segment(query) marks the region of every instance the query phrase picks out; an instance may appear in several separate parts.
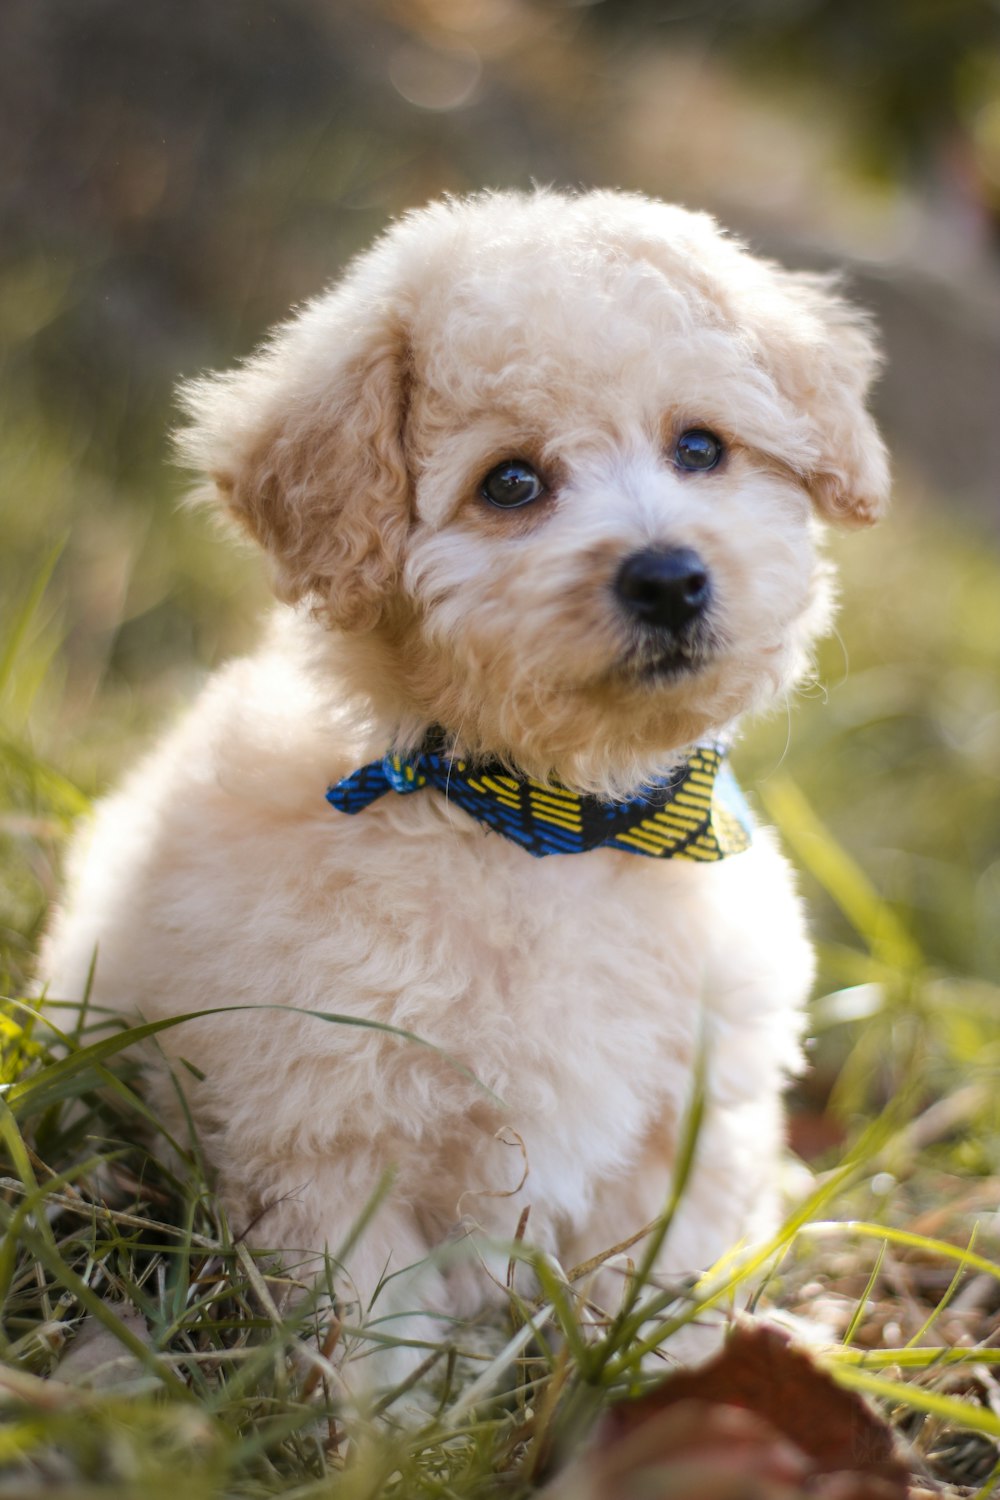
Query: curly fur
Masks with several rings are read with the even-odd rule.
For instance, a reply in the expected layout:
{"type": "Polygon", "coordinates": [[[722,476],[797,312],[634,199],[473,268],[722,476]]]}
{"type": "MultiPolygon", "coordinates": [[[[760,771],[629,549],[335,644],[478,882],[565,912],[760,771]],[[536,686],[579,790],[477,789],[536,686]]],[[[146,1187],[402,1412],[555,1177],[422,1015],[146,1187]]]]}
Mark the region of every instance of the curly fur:
{"type": "MultiPolygon", "coordinates": [[[[407,216],[241,368],[187,385],[181,453],[268,556],[282,608],[259,652],[219,673],[192,711],[82,834],[41,966],[51,994],[79,995],[96,948],[95,1002],[154,1018],[210,1006],[265,1005],[345,1014],[409,1029],[464,1062],[502,1105],[438,1055],[372,1031],[326,1024],[286,1008],[203,1018],[163,1034],[166,1059],[185,1057],[205,1078],[183,1084],[235,1225],[292,1256],[340,1245],[384,1167],[396,1169],[395,1188],[352,1255],[349,1270],[363,1306],[383,1272],[426,1260],[470,1201],[486,1231],[508,1236],[528,1202],[533,1240],[571,1260],[598,1251],[655,1216],[667,1189],[699,1031],[709,1042],[709,1106],[690,1188],[664,1252],[663,1270],[695,1270],[773,1220],[783,1078],[795,1067],[811,958],[789,872],[766,830],[748,852],[717,865],[649,861],[606,850],[536,862],[431,794],[382,801],[355,819],[331,813],[322,800],[326,783],[440,723],[463,753],[499,755],[528,773],[606,795],[630,793],[696,741],[770,702],[798,680],[830,605],[813,515],[863,525],[880,513],[889,487],[884,450],[863,402],[878,362],[867,322],[824,283],[753,258],[706,217],[630,195],[537,193],[443,202],[407,216]],[[649,545],[695,547],[714,581],[710,627],[684,673],[650,678],[647,645],[616,605],[612,583],[623,558],[649,545]],[[521,512],[491,510],[478,490],[491,466],[516,455],[545,475],[549,494],[521,512]],[[724,438],[727,457],[713,473],[681,473],[669,458],[678,433],[707,426],[724,438]],[[512,1126],[527,1151],[527,1181],[496,1136],[512,1126]]],[[[390,1284],[387,1306],[464,1313],[488,1292],[487,1277],[432,1261],[390,1284]]],[[[148,1067],[153,1100],[176,1132],[184,1126],[163,1060],[148,1067]]]]}

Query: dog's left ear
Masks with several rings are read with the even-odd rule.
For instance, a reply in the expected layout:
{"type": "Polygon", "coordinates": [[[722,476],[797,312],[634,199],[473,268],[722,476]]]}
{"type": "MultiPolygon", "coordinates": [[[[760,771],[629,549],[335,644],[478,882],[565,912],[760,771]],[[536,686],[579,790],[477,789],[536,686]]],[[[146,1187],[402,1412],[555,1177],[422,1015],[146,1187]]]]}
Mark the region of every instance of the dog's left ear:
{"type": "Polygon", "coordinates": [[[188,382],[179,395],[189,423],[177,434],[178,455],[210,480],[191,499],[217,501],[268,554],[273,591],[285,602],[306,601],[330,624],[349,631],[366,631],[378,623],[398,581],[404,544],[410,525],[410,484],[404,440],[408,345],[405,331],[388,298],[364,298],[350,280],[308,305],[239,369],[188,382]]]}
{"type": "Polygon", "coordinates": [[[819,514],[846,527],[872,524],[883,515],[889,498],[890,478],[887,451],[865,402],[882,362],[869,316],[839,296],[827,278],[806,273],[791,273],[775,268],[782,308],[765,333],[771,374],[784,394],[807,416],[811,427],[811,453],[804,476],[819,514]]]}

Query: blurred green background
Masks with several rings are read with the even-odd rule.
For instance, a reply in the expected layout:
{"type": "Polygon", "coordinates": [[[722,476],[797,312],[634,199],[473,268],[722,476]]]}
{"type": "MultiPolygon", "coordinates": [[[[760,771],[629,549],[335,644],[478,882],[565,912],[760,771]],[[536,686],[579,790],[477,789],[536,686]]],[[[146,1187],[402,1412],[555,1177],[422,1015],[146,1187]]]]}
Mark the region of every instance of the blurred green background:
{"type": "MultiPolygon", "coordinates": [[[[739,769],[763,802],[788,773],[920,948],[923,1004],[951,1067],[984,1068],[999,1063],[1000,880],[1000,9],[990,0],[596,0],[5,0],[0,51],[0,374],[0,740],[0,966],[14,987],[24,984],[68,822],[192,693],[214,663],[252,641],[265,594],[257,562],[217,534],[208,518],[177,509],[185,481],[167,462],[175,379],[244,354],[289,305],[318,291],[395,214],[434,195],[492,185],[622,185],[713,210],[757,249],[799,266],[844,266],[851,295],[872,308],[883,328],[889,364],[876,401],[896,459],[896,511],[880,531],[833,542],[844,581],[840,634],[823,648],[818,683],[746,738],[739,769]]],[[[868,942],[800,826],[783,830],[807,869],[827,989],[879,977],[868,942]]]]}

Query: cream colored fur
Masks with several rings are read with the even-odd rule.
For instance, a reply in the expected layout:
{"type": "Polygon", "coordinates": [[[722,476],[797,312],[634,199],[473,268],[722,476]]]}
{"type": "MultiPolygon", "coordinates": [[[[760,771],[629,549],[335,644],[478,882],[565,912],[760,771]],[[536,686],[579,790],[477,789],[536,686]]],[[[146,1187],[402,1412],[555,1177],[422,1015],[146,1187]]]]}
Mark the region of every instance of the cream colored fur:
{"type": "MultiPolygon", "coordinates": [[[[163,1051],[205,1075],[177,1070],[235,1228],[295,1259],[340,1245],[387,1167],[395,1185],[348,1260],[362,1305],[382,1275],[423,1261],[465,1213],[502,1238],[530,1203],[529,1238],[573,1264],[650,1221],[665,1202],[699,1034],[707,1039],[709,1104],[694,1173],[660,1269],[692,1272],[773,1223],[783,1080],[795,1066],[812,961],[789,871],[766,830],[749,851],[715,865],[643,859],[608,850],[536,860],[429,792],[383,800],[351,818],[324,803],[326,784],[441,723],[464,752],[500,754],[530,773],[609,795],[632,791],[696,742],[789,691],[829,610],[812,513],[852,524],[874,520],[888,491],[885,453],[863,404],[876,362],[866,323],[820,283],[753,258],[706,218],[631,195],[535,193],[443,202],[408,216],[240,369],[187,386],[183,454],[268,555],[281,607],[259,652],[218,673],[193,709],[82,833],[41,966],[50,994],[78,997],[97,949],[94,1002],[153,1019],[211,1007],[270,1007],[202,1018],[162,1034],[163,1051]],[[685,676],[651,682],[639,673],[611,583],[623,558],[648,545],[693,546],[711,569],[713,646],[685,676]],[[478,493],[484,473],[511,456],[535,463],[552,494],[521,511],[496,511],[478,493]],[[678,433],[708,426],[728,445],[718,471],[683,474],[669,458],[678,433]],[[502,1104],[437,1053],[373,1031],[324,1023],[289,1006],[405,1027],[462,1062],[502,1104]],[[521,1188],[522,1156],[496,1137],[506,1125],[522,1139],[529,1172],[521,1188]]],[[[391,1283],[373,1310],[467,1314],[490,1290],[470,1259],[450,1268],[435,1261],[391,1283]]],[[[179,1135],[184,1119],[163,1061],[149,1060],[153,1105],[179,1135]]]]}

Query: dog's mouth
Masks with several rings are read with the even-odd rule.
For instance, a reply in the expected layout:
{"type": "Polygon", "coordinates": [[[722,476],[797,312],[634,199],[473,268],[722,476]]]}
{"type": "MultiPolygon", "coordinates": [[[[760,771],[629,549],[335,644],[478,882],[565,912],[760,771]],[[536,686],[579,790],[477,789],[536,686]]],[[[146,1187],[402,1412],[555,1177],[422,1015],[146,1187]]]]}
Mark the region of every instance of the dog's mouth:
{"type": "Polygon", "coordinates": [[[640,686],[655,687],[697,674],[715,661],[721,650],[721,643],[711,631],[701,631],[651,638],[651,633],[632,642],[616,664],[616,674],[640,686]]]}

